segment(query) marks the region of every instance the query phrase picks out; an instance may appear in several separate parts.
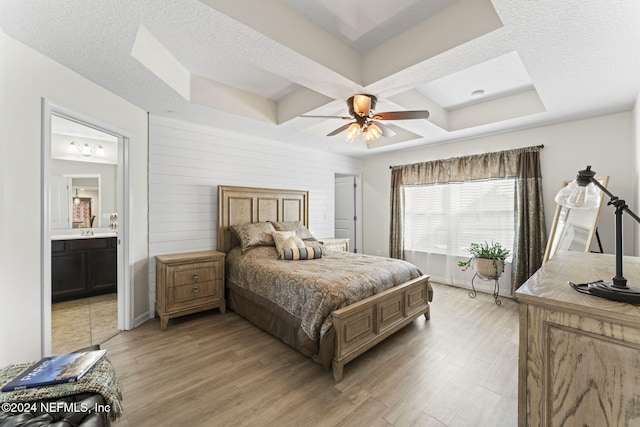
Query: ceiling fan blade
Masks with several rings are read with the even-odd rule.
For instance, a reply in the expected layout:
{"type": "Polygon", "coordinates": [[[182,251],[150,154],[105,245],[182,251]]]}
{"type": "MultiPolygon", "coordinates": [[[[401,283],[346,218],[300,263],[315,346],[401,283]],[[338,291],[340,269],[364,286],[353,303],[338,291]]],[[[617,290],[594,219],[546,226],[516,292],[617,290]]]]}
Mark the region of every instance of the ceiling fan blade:
{"type": "Polygon", "coordinates": [[[419,119],[427,119],[429,116],[429,112],[426,110],[415,110],[413,111],[403,111],[387,112],[375,113],[373,116],[374,119],[379,120],[396,120],[419,119]]]}
{"type": "Polygon", "coordinates": [[[336,129],[327,135],[328,136],[333,136],[338,134],[346,130],[352,123],[348,123],[336,129]]]}
{"type": "Polygon", "coordinates": [[[352,117],[344,116],[331,116],[313,115],[301,115],[298,117],[311,118],[337,118],[345,120],[350,120],[354,119],[352,117]]]}
{"type": "Polygon", "coordinates": [[[355,113],[362,117],[365,117],[369,115],[371,108],[371,102],[372,100],[370,96],[366,95],[359,94],[354,96],[353,103],[353,109],[355,113]]]}
{"type": "Polygon", "coordinates": [[[393,137],[396,133],[387,126],[386,126],[381,123],[380,122],[371,120],[370,122],[375,124],[376,125],[380,128],[382,132],[382,136],[387,137],[393,137]]]}

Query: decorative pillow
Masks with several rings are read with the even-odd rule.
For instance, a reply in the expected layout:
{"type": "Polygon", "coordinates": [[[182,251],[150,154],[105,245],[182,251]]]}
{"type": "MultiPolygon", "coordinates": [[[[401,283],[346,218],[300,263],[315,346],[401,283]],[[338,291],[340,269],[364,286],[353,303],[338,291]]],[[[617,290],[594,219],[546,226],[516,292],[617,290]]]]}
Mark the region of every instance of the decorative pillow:
{"type": "Polygon", "coordinates": [[[314,247],[290,248],[283,248],[283,260],[308,260],[321,258],[322,254],[322,249],[318,246],[312,246],[314,247]]]}
{"type": "Polygon", "coordinates": [[[301,248],[306,246],[303,240],[298,237],[294,235],[294,236],[289,237],[285,240],[283,244],[283,248],[292,248],[296,247],[297,248],[301,248]]]}
{"type": "Polygon", "coordinates": [[[278,254],[279,258],[283,259],[283,249],[285,241],[286,240],[291,237],[295,237],[295,231],[272,231],[272,235],[278,254]]]}
{"type": "Polygon", "coordinates": [[[269,222],[261,222],[257,223],[249,223],[231,226],[231,228],[236,234],[240,240],[242,252],[244,252],[252,247],[259,246],[274,246],[275,244],[271,233],[275,231],[272,224],[269,222]]]}
{"type": "Polygon", "coordinates": [[[274,222],[272,223],[275,229],[279,231],[294,231],[297,237],[298,237],[305,241],[310,240],[316,241],[317,239],[312,235],[304,224],[300,221],[282,221],[280,222],[274,222]]]}

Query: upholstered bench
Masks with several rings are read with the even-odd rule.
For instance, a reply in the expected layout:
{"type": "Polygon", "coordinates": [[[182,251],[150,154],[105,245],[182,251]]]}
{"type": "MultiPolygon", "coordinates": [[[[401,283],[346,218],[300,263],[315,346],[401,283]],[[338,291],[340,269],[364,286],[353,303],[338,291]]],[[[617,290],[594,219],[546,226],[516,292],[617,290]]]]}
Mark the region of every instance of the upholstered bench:
{"type": "Polygon", "coordinates": [[[52,425],[59,427],[103,427],[109,425],[108,414],[105,410],[106,406],[101,395],[97,393],[83,393],[75,395],[54,399],[47,399],[31,402],[24,402],[2,403],[10,412],[0,410],[0,427],[9,426],[16,427],[25,425],[42,427],[52,425]]]}
{"type": "MultiPolygon", "coordinates": [[[[112,364],[105,355],[81,380],[71,383],[37,387],[9,392],[0,392],[0,427],[17,427],[25,425],[43,427],[49,425],[60,427],[93,427],[108,426],[122,414],[122,398],[121,389],[112,364]]],[[[8,366],[0,370],[0,388],[33,364],[28,363],[8,366]]]]}

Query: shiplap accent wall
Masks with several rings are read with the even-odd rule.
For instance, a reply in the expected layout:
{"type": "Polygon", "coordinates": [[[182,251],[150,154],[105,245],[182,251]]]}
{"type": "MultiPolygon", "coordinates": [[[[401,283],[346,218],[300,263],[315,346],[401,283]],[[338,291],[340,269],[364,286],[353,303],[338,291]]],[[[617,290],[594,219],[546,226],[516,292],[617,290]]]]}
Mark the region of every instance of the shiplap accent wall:
{"type": "Polygon", "coordinates": [[[251,138],[244,135],[186,122],[151,116],[149,122],[149,279],[150,315],[154,316],[155,288],[155,255],[217,249],[217,185],[227,185],[285,189],[300,189],[309,191],[309,229],[316,237],[331,237],[334,232],[334,186],[335,174],[361,175],[362,163],[360,159],[301,147],[270,140],[251,138]]]}

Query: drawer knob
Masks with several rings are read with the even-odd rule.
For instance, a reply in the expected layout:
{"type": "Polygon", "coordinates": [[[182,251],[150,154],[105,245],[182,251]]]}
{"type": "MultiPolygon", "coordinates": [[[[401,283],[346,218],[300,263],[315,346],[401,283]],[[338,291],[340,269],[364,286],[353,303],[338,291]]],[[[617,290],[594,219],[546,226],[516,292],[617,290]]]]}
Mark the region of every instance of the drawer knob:
{"type": "Polygon", "coordinates": [[[199,278],[199,277],[198,273],[194,273],[196,274],[193,274],[193,281],[197,281],[199,278]]]}
{"type": "Polygon", "coordinates": [[[198,288],[196,285],[193,289],[193,292],[196,293],[200,290],[198,288]]]}

